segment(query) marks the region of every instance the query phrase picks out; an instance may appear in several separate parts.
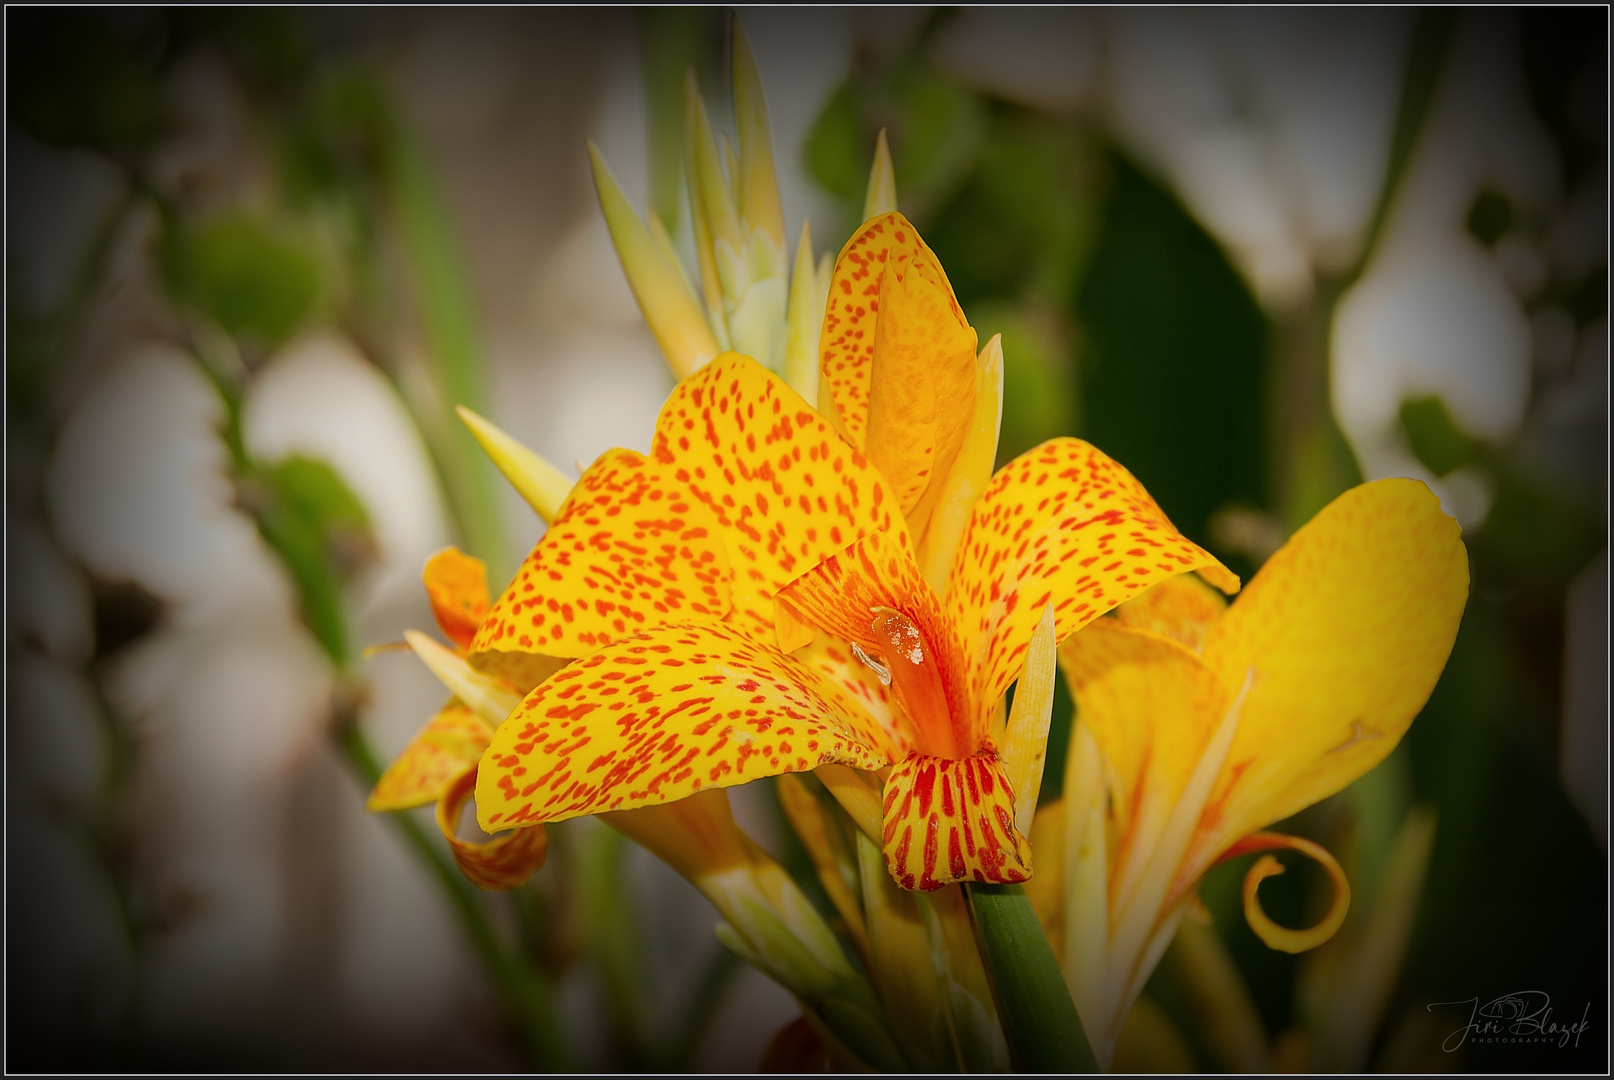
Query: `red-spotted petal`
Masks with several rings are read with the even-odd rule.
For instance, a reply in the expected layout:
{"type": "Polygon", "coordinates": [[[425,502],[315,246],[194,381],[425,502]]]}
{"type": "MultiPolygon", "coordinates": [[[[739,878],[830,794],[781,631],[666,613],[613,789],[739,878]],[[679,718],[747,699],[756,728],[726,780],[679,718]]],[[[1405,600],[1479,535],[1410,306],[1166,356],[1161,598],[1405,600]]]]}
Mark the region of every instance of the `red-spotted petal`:
{"type": "Polygon", "coordinates": [[[676,386],[658,420],[653,456],[705,506],[722,537],[733,572],[731,622],[742,621],[748,633],[772,643],[774,623],[773,596],[780,587],[827,556],[871,532],[891,532],[899,546],[911,551],[911,541],[888,485],[862,454],[851,449],[818,413],[780,379],[748,357],[727,352],[676,386]]]}
{"type": "Polygon", "coordinates": [[[956,881],[1007,883],[1026,881],[1032,873],[1031,849],[1014,825],[1014,795],[993,753],[986,753],[962,759],[947,759],[912,752],[893,768],[884,788],[883,811],[884,854],[893,879],[904,889],[929,891],[956,881]]]}
{"type": "Polygon", "coordinates": [[[451,546],[429,558],[423,572],[423,579],[434,616],[440,628],[462,651],[469,648],[478,628],[491,606],[484,561],[467,555],[451,546]]]}
{"type": "Polygon", "coordinates": [[[455,779],[476,767],[493,734],[493,726],[459,701],[453,701],[438,712],[404,749],[383,774],[368,799],[365,808],[377,812],[408,809],[435,801],[455,779]]]}
{"type": "Polygon", "coordinates": [[[800,638],[792,629],[809,624],[860,650],[880,672],[880,681],[891,684],[910,724],[904,745],[944,757],[963,757],[979,751],[987,719],[972,700],[955,623],[907,553],[889,537],[875,532],[829,557],[785,586],[776,597],[782,647],[800,638]]]}
{"type": "Polygon", "coordinates": [[[618,449],[606,452],[583,475],[559,513],[479,629],[472,647],[472,663],[496,671],[502,654],[539,654],[550,657],[580,657],[608,643],[659,624],[721,618],[729,609],[730,570],[725,549],[707,512],[665,467],[631,451],[618,449]]]}
{"type": "Polygon", "coordinates": [[[954,559],[947,601],[955,612],[964,637],[979,701],[994,702],[1019,673],[1028,642],[1046,604],[1054,604],[1057,638],[1061,641],[1091,620],[1163,579],[1195,569],[1228,593],[1238,588],[1237,579],[1209,554],[1179,534],[1138,481],[1105,454],[1081,440],[1060,437],[1029,451],[999,471],[976,505],[954,559]]]}
{"type": "Polygon", "coordinates": [[[675,801],[707,787],[722,787],[837,762],[871,770],[889,764],[871,720],[811,670],[726,624],[662,627],[613,644],[569,665],[531,693],[497,732],[480,765],[477,784],[479,823],[487,830],[675,801]]]}
{"type": "MultiPolygon", "coordinates": [[[[842,249],[833,270],[820,340],[820,378],[854,446],[863,450],[868,421],[871,376],[882,271],[892,256],[914,255],[922,250],[933,257],[912,225],[900,213],[892,212],[866,221],[842,249]]],[[[954,309],[958,308],[949,284],[946,292],[954,309]]],[[[938,260],[934,264],[945,285],[946,281],[938,260]]],[[[957,322],[965,322],[960,310],[957,322]]]]}
{"type": "Polygon", "coordinates": [[[544,864],[547,854],[547,833],[542,825],[515,829],[482,842],[461,840],[457,834],[458,821],[466,799],[471,797],[476,781],[475,770],[466,772],[444,791],[438,802],[437,817],[439,827],[449,844],[457,865],[466,878],[478,887],[487,890],[507,890],[519,887],[544,864]]]}

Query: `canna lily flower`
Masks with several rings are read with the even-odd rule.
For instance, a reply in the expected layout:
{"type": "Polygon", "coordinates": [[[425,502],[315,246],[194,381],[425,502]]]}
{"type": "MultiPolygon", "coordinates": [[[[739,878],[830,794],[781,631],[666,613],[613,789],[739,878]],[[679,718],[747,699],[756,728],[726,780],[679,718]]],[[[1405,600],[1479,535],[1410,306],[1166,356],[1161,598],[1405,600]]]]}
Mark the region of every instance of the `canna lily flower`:
{"type": "Polygon", "coordinates": [[[520,700],[513,686],[471,670],[462,659],[491,603],[483,562],[450,548],[433,556],[424,567],[423,578],[436,622],[457,648],[451,651],[412,631],[409,635],[410,646],[435,670],[446,671],[456,695],[438,711],[381,776],[365,805],[372,812],[404,810],[436,801],[437,823],[465,877],[484,889],[511,889],[523,884],[543,864],[548,850],[544,829],[521,829],[484,841],[461,840],[458,834],[459,818],[474,785],[476,767],[498,724],[520,700]]]}
{"type": "Polygon", "coordinates": [[[884,772],[879,835],[889,872],[904,889],[931,890],[953,881],[1024,881],[1031,873],[1028,830],[1046,733],[1054,643],[1153,583],[1197,568],[1232,590],[1237,579],[1176,531],[1134,478],[1079,439],[1052,440],[987,479],[996,442],[1002,355],[993,344],[981,353],[935,257],[898,213],[868,221],[837,261],[821,340],[822,414],[751,358],[726,353],[682,381],[661,412],[650,457],[612,450],[587,471],[545,535],[477,631],[469,657],[484,668],[497,655],[571,661],[532,691],[494,736],[476,776],[478,820],[488,831],[676,801],[710,788],[831,765],[884,772]],[[1004,722],[998,708],[1006,688],[1029,668],[1044,670],[1040,687],[1004,722]]]}
{"type": "Polygon", "coordinates": [[[1244,908],[1250,926],[1270,947],[1293,953],[1319,946],[1341,926],[1349,901],[1349,883],[1332,855],[1311,841],[1259,831],[1342,789],[1390,754],[1430,694],[1452,647],[1468,589],[1467,561],[1457,526],[1422,483],[1392,478],[1360,486],[1340,496],[1274,554],[1231,607],[1193,577],[1171,578],[1065,642],[1059,657],[1078,704],[1062,802],[1044,808],[1037,824],[1039,851],[1063,853],[1062,871],[1037,882],[1032,897],[1053,939],[1063,939],[1065,977],[1101,1062],[1108,1062],[1126,1016],[1195,897],[1196,882],[1213,864],[1242,854],[1286,848],[1318,860],[1335,884],[1334,904],[1318,925],[1301,931],[1278,926],[1260,909],[1259,882],[1284,869],[1269,853],[1257,860],[1244,879],[1244,908]]]}

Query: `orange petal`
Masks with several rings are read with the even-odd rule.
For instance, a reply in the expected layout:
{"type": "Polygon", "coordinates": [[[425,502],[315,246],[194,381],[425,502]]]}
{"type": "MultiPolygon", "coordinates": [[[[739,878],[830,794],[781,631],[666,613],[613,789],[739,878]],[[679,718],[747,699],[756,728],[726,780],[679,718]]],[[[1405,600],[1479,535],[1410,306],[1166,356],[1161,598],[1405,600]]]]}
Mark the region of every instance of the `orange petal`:
{"type": "Polygon", "coordinates": [[[809,669],[722,623],[658,628],[613,644],[567,666],[531,693],[496,733],[478,771],[477,796],[481,826],[487,830],[674,801],[707,787],[722,787],[831,762],[876,768],[889,763],[868,733],[874,722],[809,669]]]}
{"type": "Polygon", "coordinates": [[[366,809],[376,812],[408,809],[436,800],[452,781],[475,767],[491,738],[494,727],[457,700],[438,712],[404,749],[383,774],[366,802],[366,809]]]}
{"type": "Polygon", "coordinates": [[[941,489],[973,420],[976,389],[976,334],[964,320],[934,254],[925,251],[889,255],[881,278],[870,381],[866,452],[894,488],[914,536],[922,536],[941,489]]]}
{"type": "Polygon", "coordinates": [[[437,809],[438,826],[449,844],[456,862],[464,876],[479,888],[490,890],[507,890],[519,887],[544,864],[547,853],[547,833],[542,825],[516,829],[481,842],[463,840],[458,837],[457,830],[461,809],[476,785],[476,770],[470,770],[457,779],[439,798],[437,809]]]}
{"type": "Polygon", "coordinates": [[[472,662],[481,668],[497,658],[493,654],[540,654],[553,657],[578,657],[630,634],[661,624],[721,618],[729,609],[730,572],[727,556],[708,514],[666,468],[631,451],[618,449],[603,454],[583,475],[562,509],[482,625],[473,644],[472,662]]]}
{"type": "Polygon", "coordinates": [[[1142,486],[1120,465],[1081,439],[1059,438],[1031,450],[1001,469],[978,501],[954,559],[947,601],[955,612],[966,641],[978,700],[995,701],[1019,673],[1027,646],[1045,605],[1054,604],[1057,639],[1062,640],[1100,615],[1163,579],[1197,569],[1214,574],[1213,582],[1228,591],[1237,589],[1237,579],[1209,554],[1179,534],[1142,486]]]}
{"type": "Polygon", "coordinates": [[[1337,792],[1383,760],[1393,750],[1429,696],[1452,648],[1468,591],[1468,561],[1458,526],[1421,481],[1390,479],[1357,486],[1330,503],[1267,561],[1241,597],[1208,632],[1202,654],[1206,665],[1230,685],[1251,667],[1257,674],[1223,773],[1211,797],[1185,873],[1198,874],[1232,842],[1337,792]]]}
{"type": "Polygon", "coordinates": [[[1173,639],[1195,652],[1199,651],[1210,628],[1227,610],[1227,602],[1219,593],[1194,574],[1183,574],[1162,581],[1115,609],[1116,617],[1123,625],[1173,639]]]}
{"type": "Polygon", "coordinates": [[[827,558],[786,585],[776,596],[779,641],[799,637],[799,628],[807,623],[857,648],[883,668],[879,681],[891,684],[903,706],[905,744],[929,753],[952,757],[975,753],[984,737],[987,717],[973,706],[965,680],[965,669],[955,624],[911,558],[891,537],[873,532],[842,551],[827,558]]]}
{"type": "Polygon", "coordinates": [[[1258,898],[1259,883],[1267,878],[1285,872],[1285,867],[1271,855],[1264,855],[1248,870],[1243,886],[1244,912],[1251,929],[1271,948],[1293,954],[1303,952],[1321,945],[1332,937],[1344,922],[1351,896],[1349,884],[1342,869],[1331,853],[1316,843],[1299,837],[1269,833],[1256,833],[1234,844],[1219,861],[1256,851],[1287,849],[1302,853],[1317,861],[1329,874],[1333,887],[1333,899],[1329,911],[1316,925],[1304,930],[1294,930],[1280,926],[1271,920],[1260,906],[1258,898]]]}
{"type": "Polygon", "coordinates": [[[985,753],[962,759],[949,759],[911,752],[893,768],[885,784],[883,805],[884,853],[893,879],[904,889],[930,891],[957,881],[1006,883],[1026,881],[1031,875],[1031,849],[1014,825],[1014,795],[993,754],[985,753]]]}
{"type": "Polygon", "coordinates": [[[445,634],[462,650],[468,648],[490,606],[490,598],[486,580],[486,567],[482,560],[467,555],[452,546],[433,555],[424,566],[423,579],[436,621],[445,634]]]}
{"type": "Polygon", "coordinates": [[[820,375],[822,387],[841,418],[853,446],[863,450],[868,422],[871,377],[882,270],[890,258],[928,250],[909,221],[894,211],[866,221],[840,251],[832,276],[820,340],[820,375]]]}
{"type": "Polygon", "coordinates": [[[758,640],[774,641],[773,595],[781,586],[826,557],[871,532],[890,532],[902,550],[911,551],[911,542],[890,488],[862,454],[850,449],[821,416],[781,380],[750,358],[727,352],[677,385],[658,419],[653,456],[705,506],[722,537],[733,572],[732,598],[735,615],[758,640]]]}

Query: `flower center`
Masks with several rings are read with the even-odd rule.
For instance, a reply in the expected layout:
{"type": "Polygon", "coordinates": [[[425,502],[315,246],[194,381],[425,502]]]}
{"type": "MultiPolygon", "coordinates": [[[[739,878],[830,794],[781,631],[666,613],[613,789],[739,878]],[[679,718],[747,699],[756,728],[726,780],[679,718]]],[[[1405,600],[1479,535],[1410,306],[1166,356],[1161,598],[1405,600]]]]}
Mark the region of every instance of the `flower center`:
{"type": "Polygon", "coordinates": [[[879,655],[874,658],[854,646],[857,656],[873,670],[883,683],[892,687],[902,708],[912,723],[917,750],[947,758],[963,757],[941,672],[938,652],[929,647],[919,627],[903,612],[887,607],[875,607],[870,629],[879,655]]]}

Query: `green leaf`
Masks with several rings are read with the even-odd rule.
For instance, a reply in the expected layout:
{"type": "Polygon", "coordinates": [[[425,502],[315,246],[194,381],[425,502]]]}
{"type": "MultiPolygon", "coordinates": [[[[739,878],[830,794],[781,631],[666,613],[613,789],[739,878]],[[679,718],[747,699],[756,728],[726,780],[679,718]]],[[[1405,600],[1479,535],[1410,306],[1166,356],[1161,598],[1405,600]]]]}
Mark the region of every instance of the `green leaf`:
{"type": "Polygon", "coordinates": [[[161,258],[173,293],[207,315],[232,336],[269,348],[286,339],[309,318],[322,298],[326,286],[324,270],[310,245],[268,222],[241,214],[226,214],[194,227],[182,226],[167,234],[161,258]]]}

